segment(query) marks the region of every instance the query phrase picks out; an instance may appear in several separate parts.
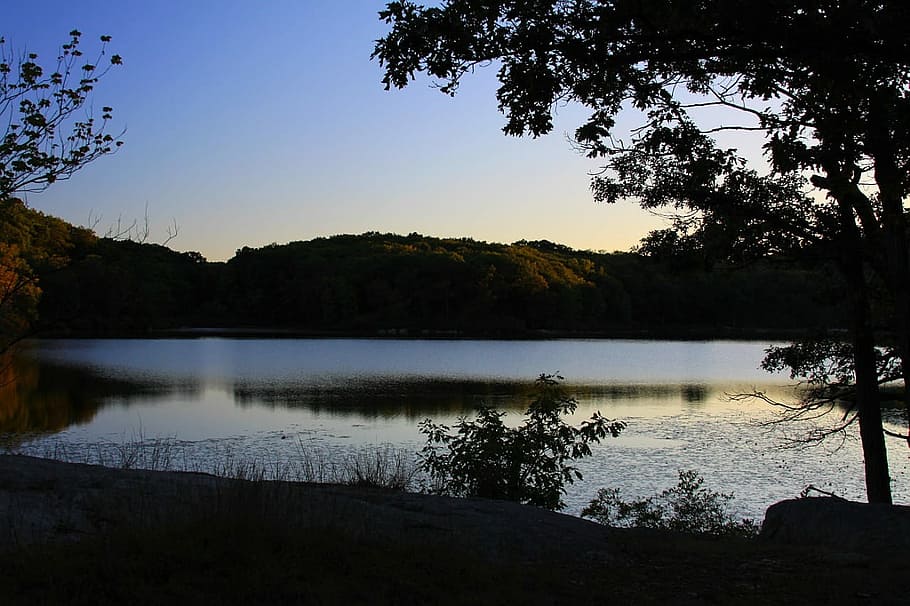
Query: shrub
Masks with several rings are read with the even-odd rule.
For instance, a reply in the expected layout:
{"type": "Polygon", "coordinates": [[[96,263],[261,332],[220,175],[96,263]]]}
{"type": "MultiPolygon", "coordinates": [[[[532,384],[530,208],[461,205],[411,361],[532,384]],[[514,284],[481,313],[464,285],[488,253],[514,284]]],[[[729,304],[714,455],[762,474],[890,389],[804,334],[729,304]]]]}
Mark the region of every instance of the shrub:
{"type": "Polygon", "coordinates": [[[452,434],[450,428],[427,419],[420,423],[420,431],[427,436],[427,443],[419,454],[420,468],[430,479],[430,492],[455,496],[473,496],[514,501],[552,509],[560,509],[565,506],[562,500],[566,485],[583,476],[570,462],[591,455],[590,445],[610,435],[616,437],[625,427],[625,423],[604,418],[599,412],[576,428],[563,421],[563,416],[572,414],[577,409],[577,401],[564,393],[561,384],[562,376],[543,374],[536,380],[536,394],[525,413],[525,420],[515,428],[507,427],[503,421],[505,413],[486,406],[479,407],[476,420],[459,419],[452,434]]]}
{"type": "Polygon", "coordinates": [[[678,483],[675,487],[665,490],[658,495],[639,500],[623,501],[620,497],[620,488],[601,489],[594,500],[582,511],[582,517],[589,517],[602,524],[617,527],[637,527],[716,535],[736,535],[750,537],[757,535],[759,527],[753,519],[736,520],[728,509],[734,495],[711,491],[703,486],[704,480],[695,470],[686,471],[680,470],[678,483]]]}

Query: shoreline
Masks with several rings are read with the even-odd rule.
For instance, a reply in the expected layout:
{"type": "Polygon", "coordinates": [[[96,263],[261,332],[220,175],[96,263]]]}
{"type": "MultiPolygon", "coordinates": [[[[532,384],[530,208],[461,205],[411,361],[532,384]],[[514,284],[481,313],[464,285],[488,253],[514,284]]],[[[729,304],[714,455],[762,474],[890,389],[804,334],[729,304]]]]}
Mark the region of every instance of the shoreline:
{"type": "Polygon", "coordinates": [[[784,544],[758,539],[725,538],[640,529],[614,529],[574,517],[508,502],[443,497],[352,486],[235,480],[197,473],[116,469],[5,454],[0,456],[0,600],[5,604],[60,603],[198,603],[200,596],[226,604],[294,603],[347,604],[574,603],[608,595],[619,604],[904,604],[908,559],[895,552],[853,552],[833,546],[784,544]]]}
{"type": "MultiPolygon", "coordinates": [[[[804,330],[712,328],[698,327],[680,327],[655,330],[647,329],[622,329],[602,331],[527,330],[519,331],[474,331],[392,328],[356,330],[316,330],[288,327],[179,327],[158,329],[114,331],[44,331],[33,337],[39,339],[65,338],[80,339],[109,339],[140,338],[155,339],[176,338],[180,339],[213,338],[310,339],[434,340],[521,341],[552,340],[636,340],[700,341],[789,341],[807,337],[804,330]]],[[[830,334],[840,335],[839,331],[830,334]]]]}

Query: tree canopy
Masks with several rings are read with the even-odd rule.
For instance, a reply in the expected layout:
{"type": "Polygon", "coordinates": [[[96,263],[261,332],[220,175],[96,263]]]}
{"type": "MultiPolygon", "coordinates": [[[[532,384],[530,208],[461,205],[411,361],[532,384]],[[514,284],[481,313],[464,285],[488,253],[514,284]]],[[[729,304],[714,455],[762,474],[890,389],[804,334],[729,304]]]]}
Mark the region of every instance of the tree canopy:
{"type": "Polygon", "coordinates": [[[902,25],[910,15],[910,8],[903,2],[840,1],[650,0],[577,0],[472,2],[452,0],[427,9],[410,2],[390,2],[379,17],[394,25],[387,36],[377,41],[374,53],[385,69],[384,86],[404,88],[420,71],[437,80],[443,93],[455,94],[462,77],[490,63],[498,66],[497,100],[506,117],[505,134],[538,136],[552,131],[554,111],[560,103],[577,102],[591,110],[588,119],[575,130],[575,138],[591,155],[608,157],[607,171],[593,182],[596,198],[610,202],[634,196],[650,209],[671,206],[710,213],[720,205],[739,206],[724,213],[786,231],[789,238],[817,240],[838,217],[836,210],[804,195],[805,178],[856,216],[864,235],[873,238],[890,221],[903,222],[902,203],[910,183],[910,47],[902,25]],[[730,130],[759,132],[772,170],[763,179],[733,150],[719,148],[711,135],[730,130]],[[617,113],[631,106],[645,113],[644,124],[633,133],[617,132],[617,113]]]}
{"type": "Polygon", "coordinates": [[[422,236],[367,233],[240,249],[227,263],[208,263],[196,253],[179,253],[159,245],[100,239],[65,270],[40,276],[44,293],[40,307],[43,325],[53,330],[83,334],[129,334],[146,330],[190,326],[294,330],[302,333],[409,336],[430,335],[505,337],[563,334],[631,336],[650,335],[691,337],[784,334],[810,324],[819,330],[844,326],[846,318],[835,294],[841,286],[835,281],[826,293],[809,292],[805,285],[828,280],[823,272],[763,261],[738,272],[718,263],[708,272],[697,256],[690,260],[637,254],[579,251],[547,241],[519,242],[509,245],[422,236]]]}
{"type": "Polygon", "coordinates": [[[0,198],[0,354],[29,333],[32,323],[37,318],[39,301],[42,291],[38,283],[41,275],[49,276],[65,267],[75,257],[81,254],[94,243],[95,237],[89,230],[76,227],[64,221],[27,208],[21,200],[14,198],[0,198]]]}
{"type": "Polygon", "coordinates": [[[590,156],[604,158],[604,170],[591,183],[596,200],[608,202],[636,198],[644,207],[675,215],[670,232],[651,234],[652,246],[713,249],[717,255],[743,259],[769,254],[811,254],[834,260],[848,285],[859,423],[867,457],[867,485],[871,500],[891,501],[879,410],[872,315],[874,289],[880,286],[890,311],[887,323],[901,357],[905,386],[910,387],[910,283],[905,202],[910,184],[910,45],[904,31],[910,8],[905,2],[853,0],[775,0],[759,3],[742,0],[554,0],[534,2],[449,0],[430,8],[407,2],[390,2],[379,16],[393,27],[375,46],[374,55],[383,67],[385,87],[405,87],[421,72],[438,81],[443,93],[455,94],[462,78],[485,65],[497,65],[499,107],[506,116],[505,134],[538,136],[552,131],[554,110],[562,103],[578,103],[589,110],[589,117],[574,131],[576,141],[590,156]],[[755,134],[761,139],[766,167],[752,165],[737,150],[724,148],[719,135],[729,131],[755,134]],[[617,116],[624,108],[640,111],[642,125],[630,132],[619,132],[617,116]]]}
{"type": "Polygon", "coordinates": [[[105,132],[113,112],[112,107],[102,106],[100,120],[93,115],[91,100],[95,86],[111,67],[123,63],[119,55],[107,55],[108,36],[100,36],[100,46],[94,58],[85,58],[80,46],[82,33],[72,29],[68,41],[61,46],[53,70],[41,67],[36,53],[12,50],[0,35],[0,122],[4,129],[0,137],[0,357],[14,344],[30,333],[41,292],[37,275],[61,268],[68,260],[74,247],[93,238],[93,234],[29,209],[23,201],[13,195],[42,191],[57,181],[67,179],[90,162],[113,151],[122,144],[119,138],[105,132]]]}
{"type": "Polygon", "coordinates": [[[106,46],[110,40],[109,36],[100,36],[100,47],[94,57],[86,58],[80,47],[82,32],[72,29],[68,41],[62,45],[52,70],[41,66],[36,53],[18,52],[9,48],[4,38],[0,36],[0,117],[5,129],[0,140],[0,198],[17,193],[41,191],[57,181],[66,179],[87,164],[120,146],[122,141],[105,131],[112,116],[113,108],[102,106],[100,119],[94,115],[90,101],[95,86],[111,67],[122,64],[122,58],[115,54],[107,56],[106,46]]]}

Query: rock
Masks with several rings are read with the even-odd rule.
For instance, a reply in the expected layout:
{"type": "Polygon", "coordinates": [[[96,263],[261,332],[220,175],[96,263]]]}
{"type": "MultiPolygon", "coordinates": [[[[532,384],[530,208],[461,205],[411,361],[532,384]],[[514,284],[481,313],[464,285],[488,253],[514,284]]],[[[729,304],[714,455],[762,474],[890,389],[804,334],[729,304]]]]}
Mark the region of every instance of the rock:
{"type": "Polygon", "coordinates": [[[196,473],[113,469],[20,456],[0,454],[0,547],[61,540],[74,540],[113,529],[120,525],[150,525],[167,522],[187,513],[223,511],[239,514],[245,511],[306,525],[340,527],[359,534],[394,540],[405,536],[433,541],[446,540],[495,557],[520,557],[530,560],[560,554],[606,562],[614,530],[590,521],[516,503],[478,499],[461,499],[351,486],[286,482],[234,480],[196,473]]]}
{"type": "Polygon", "coordinates": [[[910,507],[905,506],[859,503],[831,497],[815,497],[787,500],[775,504],[768,508],[760,533],[760,539],[777,543],[804,546],[823,545],[854,552],[910,551],[910,507]]]}

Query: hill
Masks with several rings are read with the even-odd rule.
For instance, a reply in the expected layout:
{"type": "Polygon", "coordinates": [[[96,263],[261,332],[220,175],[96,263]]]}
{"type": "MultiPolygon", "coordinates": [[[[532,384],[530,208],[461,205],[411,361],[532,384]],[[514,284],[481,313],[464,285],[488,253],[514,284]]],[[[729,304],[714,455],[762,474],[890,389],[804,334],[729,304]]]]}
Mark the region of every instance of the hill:
{"type": "Polygon", "coordinates": [[[546,241],[522,241],[507,245],[470,240],[368,233],[241,249],[227,263],[209,263],[197,253],[179,253],[159,245],[101,239],[64,269],[39,275],[44,294],[39,310],[45,329],[72,334],[124,334],[191,326],[281,330],[318,335],[527,337],[573,335],[719,337],[789,335],[798,331],[827,329],[844,325],[838,285],[822,268],[807,268],[768,259],[743,267],[682,263],[638,254],[579,251],[546,241]]]}

